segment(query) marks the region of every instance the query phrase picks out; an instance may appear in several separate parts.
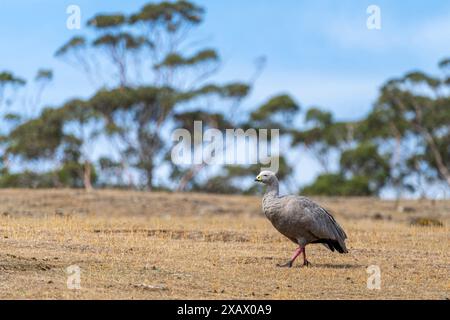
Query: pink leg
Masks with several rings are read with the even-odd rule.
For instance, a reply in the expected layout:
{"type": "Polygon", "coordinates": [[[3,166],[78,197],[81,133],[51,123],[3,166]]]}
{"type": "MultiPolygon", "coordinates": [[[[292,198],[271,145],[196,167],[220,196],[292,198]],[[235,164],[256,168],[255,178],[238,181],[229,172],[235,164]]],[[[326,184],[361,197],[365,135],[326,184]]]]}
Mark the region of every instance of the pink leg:
{"type": "Polygon", "coordinates": [[[300,247],[298,248],[297,248],[290,260],[292,262],[294,262],[299,255],[303,252],[304,252],[304,249],[300,247]]]}
{"type": "Polygon", "coordinates": [[[282,265],[278,264],[277,266],[282,267],[292,267],[293,263],[299,255],[303,252],[304,252],[304,248],[300,247],[298,247],[291,258],[287,263],[282,265]]]}
{"type": "Polygon", "coordinates": [[[307,260],[306,255],[306,248],[303,248],[303,265],[305,266],[309,266],[311,265],[309,261],[307,260]]]}

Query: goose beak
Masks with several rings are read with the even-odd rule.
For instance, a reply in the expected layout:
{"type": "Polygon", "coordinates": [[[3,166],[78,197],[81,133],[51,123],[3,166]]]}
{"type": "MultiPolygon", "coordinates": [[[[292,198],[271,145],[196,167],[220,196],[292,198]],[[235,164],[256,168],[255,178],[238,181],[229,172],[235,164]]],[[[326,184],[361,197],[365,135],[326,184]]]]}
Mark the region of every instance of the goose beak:
{"type": "Polygon", "coordinates": [[[257,176],[255,179],[255,181],[260,182],[261,182],[262,179],[261,176],[257,176]]]}

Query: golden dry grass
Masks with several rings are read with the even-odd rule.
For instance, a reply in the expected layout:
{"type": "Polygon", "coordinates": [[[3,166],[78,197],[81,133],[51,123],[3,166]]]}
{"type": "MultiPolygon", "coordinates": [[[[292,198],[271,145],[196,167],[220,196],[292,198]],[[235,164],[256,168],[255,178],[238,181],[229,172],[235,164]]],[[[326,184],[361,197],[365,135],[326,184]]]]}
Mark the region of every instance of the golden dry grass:
{"type": "Polygon", "coordinates": [[[260,212],[260,201],[258,197],[106,191],[88,193],[70,190],[0,190],[0,299],[36,298],[40,299],[281,299],[448,299],[450,295],[450,234],[449,229],[450,201],[402,201],[403,212],[398,212],[394,203],[372,199],[315,199],[332,210],[348,234],[350,254],[344,255],[333,253],[318,245],[308,246],[308,256],[314,266],[302,269],[298,263],[291,269],[276,268],[276,263],[285,262],[296,246],[278,234],[260,212]],[[66,267],[77,264],[81,269],[81,290],[68,290],[66,267]],[[377,264],[381,270],[381,290],[368,290],[366,267],[377,264]],[[409,222],[413,217],[430,217],[439,219],[444,225],[440,227],[411,226],[409,222]]]}

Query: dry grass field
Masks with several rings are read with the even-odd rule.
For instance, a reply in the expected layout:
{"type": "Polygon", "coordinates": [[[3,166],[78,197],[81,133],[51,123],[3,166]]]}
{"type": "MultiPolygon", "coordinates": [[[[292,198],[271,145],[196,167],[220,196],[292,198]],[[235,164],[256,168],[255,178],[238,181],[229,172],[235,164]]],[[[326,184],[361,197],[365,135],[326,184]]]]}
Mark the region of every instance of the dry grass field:
{"type": "Polygon", "coordinates": [[[309,258],[313,267],[302,268],[298,262],[293,269],[276,268],[276,264],[287,260],[295,249],[295,245],[278,234],[262,214],[258,197],[225,196],[221,195],[155,193],[120,191],[97,191],[90,193],[72,190],[0,190],[0,299],[279,299],[450,299],[450,201],[403,201],[399,210],[393,202],[364,198],[316,198],[320,203],[332,211],[349,236],[348,245],[351,254],[341,255],[331,252],[319,245],[309,246],[309,258]],[[66,267],[77,264],[81,270],[81,290],[68,290],[66,267]],[[381,272],[381,290],[367,289],[367,268],[371,265],[379,265],[381,272]],[[441,226],[424,226],[410,225],[414,218],[439,219],[441,226]]]}

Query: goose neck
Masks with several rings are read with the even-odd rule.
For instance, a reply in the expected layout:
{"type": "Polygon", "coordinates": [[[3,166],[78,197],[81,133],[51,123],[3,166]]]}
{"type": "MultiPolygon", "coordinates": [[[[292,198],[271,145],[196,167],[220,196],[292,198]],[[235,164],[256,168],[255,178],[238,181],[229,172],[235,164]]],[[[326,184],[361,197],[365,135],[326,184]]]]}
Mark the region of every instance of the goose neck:
{"type": "Polygon", "coordinates": [[[265,196],[278,197],[279,193],[279,185],[277,181],[274,182],[268,185],[266,191],[265,196]]]}

